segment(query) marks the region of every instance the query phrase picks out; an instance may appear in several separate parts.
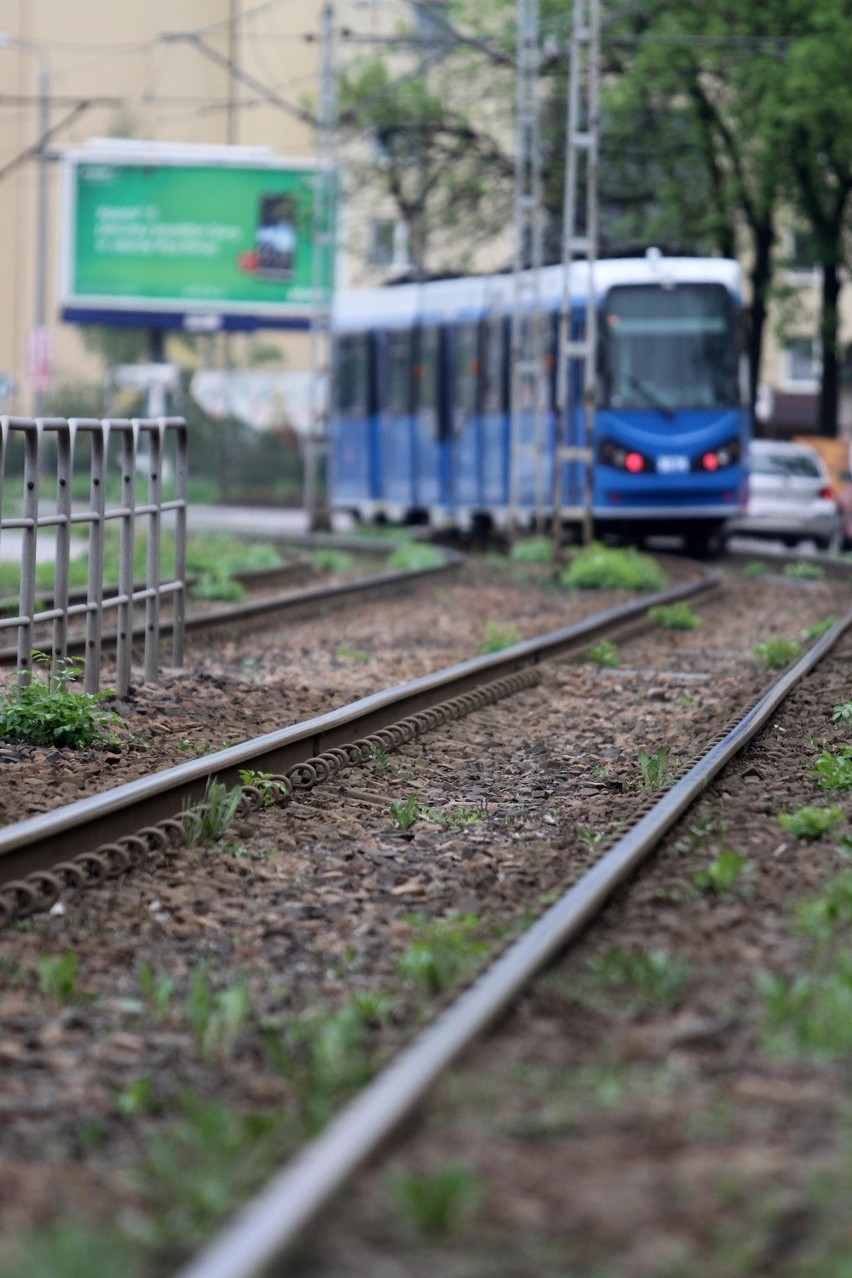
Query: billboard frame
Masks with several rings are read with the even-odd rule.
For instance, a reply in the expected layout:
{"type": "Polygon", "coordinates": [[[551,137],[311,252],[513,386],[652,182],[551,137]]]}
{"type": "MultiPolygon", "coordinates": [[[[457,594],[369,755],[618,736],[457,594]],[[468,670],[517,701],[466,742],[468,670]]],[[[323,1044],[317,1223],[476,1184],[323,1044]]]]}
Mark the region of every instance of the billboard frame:
{"type": "MultiPolygon", "coordinates": [[[[100,294],[79,289],[78,199],[80,167],[102,165],[115,169],[218,168],[314,176],[313,197],[315,205],[318,185],[327,169],[326,180],[333,180],[332,167],[315,159],[282,157],[268,147],[167,143],[122,139],[91,139],[85,146],[62,152],[63,169],[59,291],[61,320],[69,323],[181,331],[200,334],[222,331],[254,331],[262,328],[309,330],[317,313],[329,310],[335,265],[332,260],[327,267],[329,285],[321,296],[302,301],[265,302],[227,298],[147,297],[132,293],[100,294]]],[[[307,281],[315,295],[315,280],[307,281]]]]}

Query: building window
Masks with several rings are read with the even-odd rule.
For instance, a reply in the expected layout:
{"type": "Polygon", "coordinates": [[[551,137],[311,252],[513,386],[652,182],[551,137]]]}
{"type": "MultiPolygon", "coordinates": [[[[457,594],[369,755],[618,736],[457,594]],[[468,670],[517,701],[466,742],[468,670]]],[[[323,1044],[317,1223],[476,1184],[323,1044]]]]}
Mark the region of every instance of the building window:
{"type": "Polygon", "coordinates": [[[369,264],[376,266],[389,266],[393,260],[394,252],[395,220],[390,219],[372,219],[369,225],[368,254],[369,264]]]}
{"type": "Polygon", "coordinates": [[[438,48],[450,48],[456,41],[450,22],[448,0],[428,0],[427,3],[418,4],[415,11],[415,32],[420,41],[438,48]]]}
{"type": "Polygon", "coordinates": [[[793,230],[790,235],[790,243],[789,268],[796,271],[810,272],[816,269],[818,262],[813,235],[809,232],[793,230]]]}
{"type": "Polygon", "coordinates": [[[813,385],[819,381],[821,374],[821,355],[817,339],[806,337],[798,337],[790,340],[786,347],[786,370],[788,382],[799,386],[804,384],[813,385]]]}

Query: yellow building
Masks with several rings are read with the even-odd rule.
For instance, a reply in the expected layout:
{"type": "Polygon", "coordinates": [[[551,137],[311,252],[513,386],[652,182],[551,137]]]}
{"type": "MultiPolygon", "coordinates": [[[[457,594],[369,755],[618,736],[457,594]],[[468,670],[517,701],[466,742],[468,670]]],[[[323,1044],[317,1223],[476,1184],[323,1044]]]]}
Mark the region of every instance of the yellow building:
{"type": "Polygon", "coordinates": [[[0,0],[0,170],[3,176],[3,251],[0,255],[0,410],[7,412],[32,412],[45,343],[33,343],[33,333],[46,328],[50,383],[55,387],[66,379],[99,378],[103,364],[85,351],[78,328],[58,320],[58,283],[61,207],[60,154],[93,138],[122,137],[169,142],[265,146],[284,157],[310,158],[315,152],[315,130],[304,120],[304,102],[317,100],[319,0],[288,0],[265,4],[239,0],[151,0],[138,4],[117,4],[112,0],[0,0]],[[42,163],[37,150],[45,132],[49,149],[42,163]]]}

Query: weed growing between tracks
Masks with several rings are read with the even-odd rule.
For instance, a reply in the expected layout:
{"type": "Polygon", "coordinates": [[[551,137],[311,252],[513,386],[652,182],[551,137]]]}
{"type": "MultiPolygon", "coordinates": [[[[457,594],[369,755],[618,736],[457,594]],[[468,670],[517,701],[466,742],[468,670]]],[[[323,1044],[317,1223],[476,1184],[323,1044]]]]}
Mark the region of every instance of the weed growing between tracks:
{"type": "MultiPolygon", "coordinates": [[[[34,678],[29,683],[0,691],[0,740],[27,742],[38,746],[83,748],[97,742],[109,742],[114,740],[111,730],[121,725],[119,716],[103,707],[101,701],[112,694],[106,691],[91,694],[75,691],[68,685],[82,676],[83,667],[75,662],[55,663],[50,669],[46,683],[34,678]]],[[[33,654],[33,663],[51,666],[47,654],[37,652],[33,654]]]]}

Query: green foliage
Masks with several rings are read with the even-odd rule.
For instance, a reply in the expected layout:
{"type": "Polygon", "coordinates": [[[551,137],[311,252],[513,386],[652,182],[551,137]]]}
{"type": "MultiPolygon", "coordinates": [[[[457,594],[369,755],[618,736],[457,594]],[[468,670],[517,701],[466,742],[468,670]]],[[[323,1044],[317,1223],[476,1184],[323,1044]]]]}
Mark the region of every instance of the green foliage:
{"type": "Polygon", "coordinates": [[[116,1109],[123,1115],[127,1117],[132,1117],[140,1114],[157,1112],[161,1107],[161,1103],[157,1095],[154,1080],[149,1076],[144,1076],[134,1080],[115,1094],[116,1109]]]}
{"type": "Polygon", "coordinates": [[[387,567],[394,571],[419,571],[439,566],[444,563],[444,557],[438,548],[424,543],[412,542],[406,545],[401,546],[388,557],[387,567]]]}
{"type": "Polygon", "coordinates": [[[819,778],[819,784],[824,790],[841,792],[852,790],[852,746],[844,745],[835,752],[828,750],[823,750],[817,760],[811,774],[819,778]]]}
{"type": "Polygon", "coordinates": [[[668,749],[660,746],[655,752],[650,752],[640,747],[637,756],[637,763],[640,771],[643,787],[650,789],[662,789],[671,784],[674,778],[674,774],[668,766],[668,749]]]}
{"type": "Polygon", "coordinates": [[[223,572],[202,574],[191,586],[190,593],[194,599],[225,602],[241,602],[246,596],[246,588],[238,581],[223,572]]]}
{"type": "Polygon", "coordinates": [[[515,645],[520,642],[520,634],[516,626],[511,624],[504,626],[491,622],[487,622],[485,628],[485,638],[480,645],[480,653],[485,654],[492,653],[515,645]]]}
{"type": "MultiPolygon", "coordinates": [[[[371,54],[349,65],[342,78],[340,90],[344,136],[373,138],[373,155],[354,174],[357,185],[366,187],[408,225],[410,256],[415,270],[427,271],[433,233],[444,227],[442,265],[463,272],[470,269],[470,245],[499,232],[510,216],[512,167],[495,130],[491,132],[481,113],[471,113],[469,48],[447,38],[436,20],[430,21],[431,33],[417,33],[414,49],[433,43],[424,63],[403,63],[403,74],[384,57],[371,54]]],[[[493,93],[496,67],[490,66],[489,89],[493,93]]]]}
{"type": "Polygon", "coordinates": [[[619,668],[621,659],[617,645],[609,640],[603,640],[588,649],[585,656],[588,660],[602,668],[619,668]]]}
{"type": "Polygon", "coordinates": [[[452,808],[424,808],[422,815],[427,819],[454,829],[460,829],[481,824],[485,817],[484,809],[477,808],[471,808],[464,805],[452,808]]]}
{"type": "Polygon", "coordinates": [[[769,1046],[784,1053],[804,1052],[822,1059],[846,1058],[852,1051],[852,955],[841,952],[834,955],[833,962],[824,970],[806,971],[794,977],[772,974],[760,974],[757,987],[765,1000],[767,1025],[770,1032],[769,1046]]]}
{"type": "Polygon", "coordinates": [[[247,769],[239,770],[239,777],[242,786],[252,788],[260,794],[262,805],[268,807],[285,801],[291,796],[292,792],[290,785],[285,779],[266,772],[247,769]]]}
{"type": "Polygon", "coordinates": [[[662,589],[665,584],[664,574],[655,559],[632,548],[614,548],[595,543],[576,553],[559,578],[563,586],[587,589],[617,588],[638,591],[653,591],[662,589]]]}
{"type": "Polygon", "coordinates": [[[66,1004],[74,999],[79,968],[79,960],[77,954],[72,951],[66,951],[60,956],[41,955],[38,960],[38,978],[40,991],[44,996],[66,1004]]]}
{"type": "Polygon", "coordinates": [[[82,748],[99,741],[109,741],[113,739],[106,730],[121,725],[121,719],[115,713],[105,710],[99,703],[111,694],[106,691],[90,694],[71,691],[67,685],[82,674],[79,666],[68,663],[45,684],[34,678],[27,684],[0,691],[0,739],[24,741],[40,746],[82,748]]]}
{"type": "Polygon", "coordinates": [[[330,574],[342,574],[350,572],[353,566],[353,557],[350,553],[330,548],[323,548],[313,552],[312,563],[318,570],[330,574]]]}
{"type": "Polygon", "coordinates": [[[200,962],[191,972],[187,997],[187,1012],[199,1048],[205,1059],[223,1061],[232,1058],[243,1035],[251,1014],[250,994],[244,981],[215,992],[211,986],[206,965],[200,962]]]}
{"type": "Polygon", "coordinates": [[[659,950],[648,953],[623,950],[620,946],[612,946],[601,955],[588,961],[588,969],[596,984],[602,989],[630,991],[637,997],[639,1007],[648,1006],[671,1007],[677,1002],[690,975],[689,964],[659,950]]]}
{"type": "Polygon", "coordinates": [[[718,896],[730,891],[738,882],[747,865],[745,856],[730,849],[721,849],[715,859],[709,865],[694,872],[691,876],[693,884],[701,891],[711,892],[718,896]]]}
{"type": "Polygon", "coordinates": [[[479,967],[490,948],[488,941],[483,939],[481,933],[482,922],[477,916],[452,914],[443,919],[431,920],[418,918],[415,937],[400,958],[400,973],[431,994],[445,993],[479,967]]]}
{"type": "Polygon", "coordinates": [[[799,909],[799,922],[801,929],[823,944],[847,933],[852,923],[852,872],[847,871],[832,880],[820,894],[804,902],[799,909]]]}
{"type": "Polygon", "coordinates": [[[304,1128],[310,1133],[325,1123],[337,1104],[368,1081],[373,1071],[368,1052],[371,1025],[383,1022],[393,1006],[387,997],[370,994],[355,996],[339,1009],[318,1008],[295,1024],[288,1024],[280,1034],[268,1027],[264,1033],[263,1044],[270,1061],[292,1088],[304,1128]]]}
{"type": "Polygon", "coordinates": [[[847,1059],[852,1049],[852,957],[847,942],[852,913],[852,872],[847,870],[831,880],[821,892],[803,903],[798,910],[798,927],[815,942],[810,961],[793,976],[765,973],[759,977],[758,987],[766,1002],[766,1018],[769,1046],[784,1053],[805,1053],[823,1059],[847,1059]]]}
{"type": "Polygon", "coordinates": [[[832,722],[852,723],[852,701],[847,701],[834,708],[832,716],[832,722]]]}
{"type": "Polygon", "coordinates": [[[689,630],[695,629],[703,624],[702,618],[695,614],[689,605],[684,602],[679,602],[669,605],[659,605],[649,608],[647,616],[665,629],[689,630]]]}
{"type": "Polygon", "coordinates": [[[369,654],[361,650],[354,649],[347,645],[341,645],[337,650],[337,654],[341,659],[350,660],[356,665],[365,664],[369,659],[369,654]]]}
{"type": "Polygon", "coordinates": [[[124,1278],[136,1278],[143,1273],[143,1263],[138,1246],[102,1223],[88,1225],[77,1220],[40,1226],[29,1235],[10,1242],[8,1255],[3,1262],[3,1278],[92,1278],[96,1275],[120,1275],[124,1278]]]}
{"type": "Polygon", "coordinates": [[[823,569],[817,565],[803,561],[786,564],[783,569],[783,575],[789,579],[800,580],[820,580],[824,578],[825,574],[823,569]]]}
{"type": "Polygon", "coordinates": [[[280,552],[270,543],[247,543],[237,537],[209,532],[188,539],[186,551],[187,570],[194,573],[229,576],[251,571],[280,567],[283,561],[280,552]]]}
{"type": "Polygon", "coordinates": [[[482,1195],[482,1183],[475,1173],[462,1165],[446,1164],[431,1170],[409,1169],[395,1174],[391,1180],[391,1190],[399,1208],[421,1238],[431,1241],[448,1238],[461,1223],[467,1213],[482,1195]]]}
{"type": "Polygon", "coordinates": [[[813,623],[804,629],[803,635],[805,639],[814,639],[818,638],[829,630],[837,622],[837,616],[831,615],[824,619],[813,623]]]}
{"type": "Polygon", "coordinates": [[[770,567],[766,562],[753,560],[746,563],[742,569],[742,575],[748,579],[753,579],[770,574],[770,567]]]}
{"type": "MultiPolygon", "coordinates": [[[[240,1112],[231,1103],[210,1102],[186,1095],[181,1102],[183,1116],[171,1122],[166,1133],[157,1132],[149,1142],[138,1180],[144,1193],[138,1217],[134,1221],[134,1232],[148,1248],[182,1255],[209,1239],[211,1231],[229,1216],[275,1167],[285,1132],[285,1117],[279,1112],[260,1115],[240,1112]]],[[[90,1278],[96,1273],[123,1273],[119,1270],[90,1270],[90,1278]]]]}
{"type": "Polygon", "coordinates": [[[783,828],[788,830],[801,840],[814,840],[822,837],[842,821],[844,816],[843,809],[838,805],[823,807],[812,805],[806,805],[791,813],[779,813],[778,819],[783,828]]]}
{"type": "Polygon", "coordinates": [[[390,810],[392,817],[403,831],[407,831],[418,817],[420,809],[414,796],[409,795],[406,800],[396,800],[392,802],[390,810]]]}
{"type": "Polygon", "coordinates": [[[221,782],[210,779],[206,785],[204,798],[199,804],[185,808],[181,815],[181,820],[186,834],[187,843],[191,846],[204,842],[216,842],[221,839],[234,820],[239,810],[242,798],[242,791],[240,785],[229,789],[221,782]]]}
{"type": "Polygon", "coordinates": [[[768,670],[782,669],[787,666],[798,657],[801,651],[801,644],[795,640],[783,637],[776,637],[766,642],[757,644],[753,650],[754,656],[763,661],[768,670]]]}
{"type": "Polygon", "coordinates": [[[156,1021],[162,1021],[168,1015],[175,986],[174,978],[166,974],[157,974],[150,966],[146,965],[139,971],[139,983],[141,992],[145,1001],[149,1006],[156,1021]]]}
{"type": "Polygon", "coordinates": [[[512,545],[509,558],[511,562],[523,564],[548,564],[552,562],[553,554],[553,548],[551,540],[545,537],[537,536],[517,541],[512,545]]]}
{"type": "Polygon", "coordinates": [[[368,756],[374,766],[376,771],[379,775],[383,775],[387,771],[389,764],[389,753],[379,747],[372,747],[368,756]]]}

